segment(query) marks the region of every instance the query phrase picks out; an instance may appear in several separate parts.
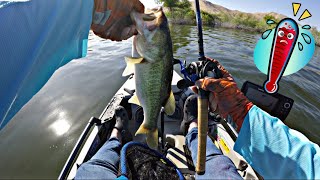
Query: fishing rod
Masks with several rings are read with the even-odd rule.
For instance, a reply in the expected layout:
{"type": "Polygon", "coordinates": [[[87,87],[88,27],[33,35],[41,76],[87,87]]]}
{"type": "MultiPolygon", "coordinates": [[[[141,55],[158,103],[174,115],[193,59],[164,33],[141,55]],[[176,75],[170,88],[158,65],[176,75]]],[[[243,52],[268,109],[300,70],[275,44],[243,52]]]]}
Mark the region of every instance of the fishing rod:
{"type": "Polygon", "coordinates": [[[196,19],[198,31],[198,36],[199,52],[199,58],[197,58],[201,61],[204,61],[206,59],[204,53],[203,39],[202,24],[201,12],[200,9],[199,0],[195,0],[196,12],[196,19]]]}
{"type": "MultiPolygon", "coordinates": [[[[198,90],[198,152],[197,157],[196,172],[200,175],[205,173],[206,151],[207,132],[208,130],[208,92],[205,91],[200,88],[198,90]]],[[[202,64],[206,63],[206,59],[204,53],[203,41],[202,24],[201,13],[200,9],[199,0],[195,0],[196,12],[196,17],[198,32],[199,55],[198,59],[201,63],[202,64]]],[[[198,78],[203,78],[204,73],[200,73],[200,77],[198,78]]]]}
{"type": "MultiPolygon", "coordinates": [[[[198,33],[198,44],[199,52],[198,61],[190,63],[191,64],[187,65],[185,60],[184,64],[179,60],[175,60],[175,62],[180,64],[181,69],[181,73],[184,75],[184,79],[180,80],[177,84],[178,88],[183,89],[192,86],[194,86],[196,81],[203,78],[208,77],[210,71],[210,77],[217,78],[222,77],[221,72],[218,68],[217,63],[207,59],[205,56],[204,51],[202,24],[201,13],[200,9],[199,0],[195,0],[196,12],[196,18],[198,33]]],[[[208,126],[208,100],[209,92],[208,92],[200,88],[198,90],[198,149],[196,169],[197,174],[201,175],[205,173],[206,151],[206,146],[208,126]]]]}
{"type": "Polygon", "coordinates": [[[199,88],[198,91],[198,152],[197,156],[196,173],[200,175],[205,173],[206,151],[207,132],[208,130],[208,92],[205,91],[199,88]]]}

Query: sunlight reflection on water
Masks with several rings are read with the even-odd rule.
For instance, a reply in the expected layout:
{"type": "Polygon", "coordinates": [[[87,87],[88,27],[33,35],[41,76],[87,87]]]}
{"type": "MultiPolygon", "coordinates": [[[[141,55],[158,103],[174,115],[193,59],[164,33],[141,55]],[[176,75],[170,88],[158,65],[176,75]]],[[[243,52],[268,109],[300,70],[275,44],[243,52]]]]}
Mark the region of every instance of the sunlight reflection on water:
{"type": "Polygon", "coordinates": [[[57,119],[60,119],[56,121],[50,125],[50,128],[54,131],[57,136],[60,136],[64,134],[69,130],[71,125],[70,124],[67,119],[66,113],[62,111],[58,114],[59,118],[57,119]]]}

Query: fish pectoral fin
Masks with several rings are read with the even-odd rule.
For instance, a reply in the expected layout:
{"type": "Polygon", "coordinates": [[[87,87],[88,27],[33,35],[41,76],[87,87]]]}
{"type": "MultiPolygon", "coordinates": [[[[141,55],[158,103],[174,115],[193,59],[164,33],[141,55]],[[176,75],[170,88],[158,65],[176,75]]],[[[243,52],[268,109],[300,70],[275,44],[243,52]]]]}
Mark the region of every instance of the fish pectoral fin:
{"type": "Polygon", "coordinates": [[[149,147],[153,148],[154,149],[158,147],[158,130],[157,128],[153,130],[152,130],[145,128],[143,124],[139,127],[139,128],[135,134],[136,135],[141,134],[145,134],[146,136],[146,141],[149,147]]]}
{"type": "Polygon", "coordinates": [[[134,57],[125,57],[125,60],[127,64],[129,63],[133,64],[137,64],[143,61],[143,58],[141,57],[138,58],[134,57]]]}
{"type": "Polygon", "coordinates": [[[122,75],[123,76],[127,76],[133,73],[134,73],[134,64],[137,64],[143,61],[143,58],[137,58],[129,57],[125,57],[125,62],[126,60],[127,65],[122,75]]]}
{"type": "Polygon", "coordinates": [[[170,95],[164,108],[166,114],[169,115],[173,115],[175,111],[175,99],[172,91],[171,90],[170,95]]]}
{"type": "Polygon", "coordinates": [[[132,104],[135,104],[141,106],[141,105],[137,96],[136,95],[135,93],[129,100],[128,102],[132,104]]]}

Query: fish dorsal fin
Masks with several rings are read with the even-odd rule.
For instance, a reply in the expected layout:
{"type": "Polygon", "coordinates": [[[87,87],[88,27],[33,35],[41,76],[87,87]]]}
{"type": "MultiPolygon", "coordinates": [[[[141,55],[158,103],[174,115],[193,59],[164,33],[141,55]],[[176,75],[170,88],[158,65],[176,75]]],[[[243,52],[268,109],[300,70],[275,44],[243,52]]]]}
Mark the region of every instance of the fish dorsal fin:
{"type": "Polygon", "coordinates": [[[128,102],[132,104],[135,104],[141,106],[141,105],[137,96],[135,95],[137,94],[134,95],[130,98],[128,102]]]}
{"type": "Polygon", "coordinates": [[[125,62],[126,60],[127,65],[122,75],[123,76],[127,76],[133,73],[134,73],[134,64],[137,64],[142,62],[143,60],[143,58],[142,57],[138,58],[129,57],[125,57],[125,62]]]}
{"type": "Polygon", "coordinates": [[[172,91],[171,90],[170,95],[164,108],[165,109],[165,113],[168,115],[170,115],[174,114],[175,110],[175,99],[172,91]]]}

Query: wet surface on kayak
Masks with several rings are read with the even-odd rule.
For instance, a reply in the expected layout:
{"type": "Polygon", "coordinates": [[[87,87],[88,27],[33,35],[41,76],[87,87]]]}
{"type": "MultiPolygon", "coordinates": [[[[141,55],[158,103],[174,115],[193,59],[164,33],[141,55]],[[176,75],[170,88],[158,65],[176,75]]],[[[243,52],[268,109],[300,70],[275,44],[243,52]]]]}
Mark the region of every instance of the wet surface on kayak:
{"type": "MultiPolygon", "coordinates": [[[[58,70],[49,81],[20,111],[13,119],[0,133],[0,178],[42,178],[57,178],[74,145],[91,116],[98,117],[114,94],[121,86],[126,79],[121,77],[122,72],[125,67],[124,56],[131,55],[131,40],[116,43],[103,40],[90,33],[88,56],[71,62],[58,70]]],[[[313,58],[308,65],[297,73],[283,78],[280,83],[280,93],[294,99],[295,103],[286,121],[287,125],[304,133],[315,142],[320,143],[320,102],[319,87],[320,77],[320,49],[317,47],[313,58]]],[[[205,55],[218,59],[235,78],[240,88],[246,80],[262,85],[266,78],[255,66],[253,62],[253,52],[255,45],[261,34],[222,29],[215,29],[204,27],[205,55]]],[[[174,54],[177,58],[185,59],[189,62],[196,60],[198,55],[197,30],[195,26],[174,26],[171,33],[174,44],[174,54]]]]}

